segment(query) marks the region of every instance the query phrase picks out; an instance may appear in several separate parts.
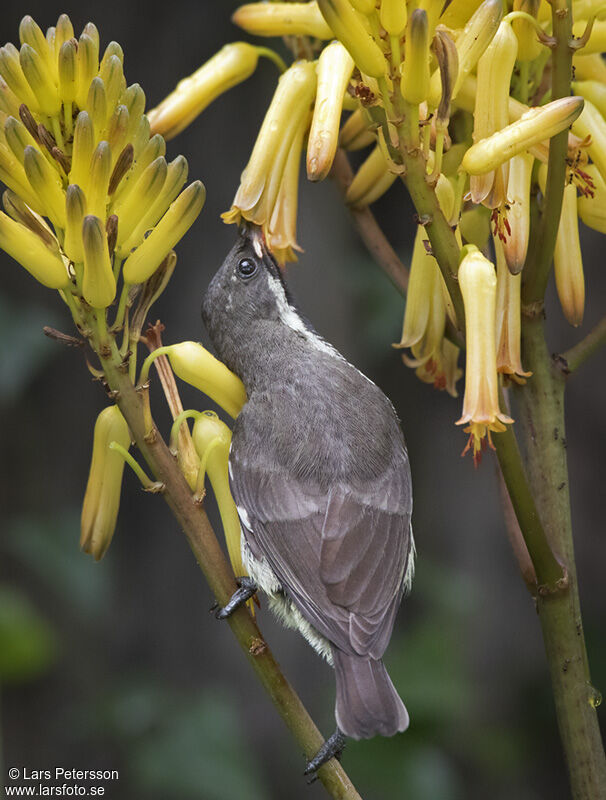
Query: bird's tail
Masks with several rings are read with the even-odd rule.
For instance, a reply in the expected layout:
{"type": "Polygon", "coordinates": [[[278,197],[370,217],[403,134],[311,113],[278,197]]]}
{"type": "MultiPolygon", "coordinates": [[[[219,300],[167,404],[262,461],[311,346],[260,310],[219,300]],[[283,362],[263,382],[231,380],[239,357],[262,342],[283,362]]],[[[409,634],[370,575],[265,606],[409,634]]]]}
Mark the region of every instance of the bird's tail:
{"type": "Polygon", "coordinates": [[[376,735],[391,736],[406,729],[409,724],[409,715],[390,678],[381,660],[376,660],[355,655],[349,655],[333,647],[333,655],[336,674],[336,719],[338,727],[348,736],[355,739],[370,738],[376,735]]]}

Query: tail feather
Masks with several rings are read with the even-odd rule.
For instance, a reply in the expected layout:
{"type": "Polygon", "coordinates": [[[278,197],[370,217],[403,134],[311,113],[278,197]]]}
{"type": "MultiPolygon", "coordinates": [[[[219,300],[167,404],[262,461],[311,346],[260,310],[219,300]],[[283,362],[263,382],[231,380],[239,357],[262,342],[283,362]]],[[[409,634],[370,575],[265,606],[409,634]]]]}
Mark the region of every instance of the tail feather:
{"type": "Polygon", "coordinates": [[[355,739],[370,738],[376,735],[391,736],[398,732],[406,730],[409,724],[409,715],[390,678],[381,660],[346,654],[333,647],[333,656],[336,674],[336,719],[338,727],[348,736],[355,739]]]}

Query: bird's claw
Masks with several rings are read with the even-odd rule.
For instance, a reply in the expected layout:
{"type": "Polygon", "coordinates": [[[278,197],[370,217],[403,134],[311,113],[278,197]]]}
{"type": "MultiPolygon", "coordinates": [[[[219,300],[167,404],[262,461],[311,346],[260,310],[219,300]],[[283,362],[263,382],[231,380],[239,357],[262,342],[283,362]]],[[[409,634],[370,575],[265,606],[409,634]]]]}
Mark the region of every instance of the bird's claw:
{"type": "Polygon", "coordinates": [[[304,775],[315,775],[309,783],[314,782],[317,778],[316,772],[322,765],[331,759],[335,758],[340,761],[346,742],[345,734],[338,728],[324,743],[313,758],[308,762],[304,771],[304,775]]]}
{"type": "Polygon", "coordinates": [[[236,609],[248,601],[257,591],[257,586],[254,580],[248,576],[236,577],[236,583],[239,587],[224,607],[220,607],[215,612],[215,617],[219,620],[225,619],[232,615],[236,609]]]}

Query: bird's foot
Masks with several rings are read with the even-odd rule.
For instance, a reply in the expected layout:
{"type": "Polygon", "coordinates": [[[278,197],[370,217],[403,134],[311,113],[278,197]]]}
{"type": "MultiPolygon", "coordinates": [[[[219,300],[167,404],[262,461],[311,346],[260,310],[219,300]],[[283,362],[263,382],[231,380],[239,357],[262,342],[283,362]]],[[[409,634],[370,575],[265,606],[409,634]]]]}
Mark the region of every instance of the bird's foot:
{"type": "Polygon", "coordinates": [[[225,619],[231,615],[236,610],[254,596],[257,591],[257,586],[254,580],[247,576],[236,578],[236,582],[239,587],[224,607],[218,609],[215,613],[215,617],[220,620],[225,619]]]}
{"type": "MultiPolygon", "coordinates": [[[[346,744],[346,737],[338,727],[335,732],[328,738],[320,748],[314,757],[308,762],[304,771],[304,775],[313,775],[325,763],[333,758],[340,759],[346,744]]],[[[312,782],[318,777],[314,775],[312,782]]]]}

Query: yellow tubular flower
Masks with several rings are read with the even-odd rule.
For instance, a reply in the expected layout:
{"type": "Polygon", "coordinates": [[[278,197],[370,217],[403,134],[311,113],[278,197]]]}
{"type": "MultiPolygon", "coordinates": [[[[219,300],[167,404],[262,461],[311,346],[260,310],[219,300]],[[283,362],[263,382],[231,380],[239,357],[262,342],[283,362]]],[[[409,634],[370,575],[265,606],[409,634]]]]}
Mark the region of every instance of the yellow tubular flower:
{"type": "Polygon", "coordinates": [[[446,7],[439,20],[442,25],[452,29],[462,29],[481,4],[483,0],[452,0],[446,7]]]}
{"type": "Polygon", "coordinates": [[[168,346],[166,350],[173,371],[179,378],[194,387],[217,403],[233,418],[237,417],[246,401],[246,395],[244,386],[239,378],[200,344],[192,341],[188,341],[168,346]]]}
{"type": "Polygon", "coordinates": [[[339,135],[339,146],[350,151],[361,149],[373,143],[376,139],[373,133],[368,130],[368,122],[362,109],[358,108],[348,118],[341,128],[339,135]]]}
{"type": "Polygon", "coordinates": [[[87,201],[87,213],[105,220],[111,167],[111,154],[109,144],[102,140],[97,146],[92,157],[88,181],[84,184],[83,188],[87,201]]]}
{"type": "MultiPolygon", "coordinates": [[[[471,17],[456,41],[456,47],[458,55],[458,74],[453,87],[452,100],[455,99],[464,80],[471,72],[492,40],[499,26],[503,13],[502,0],[484,0],[471,17]]],[[[439,71],[436,71],[431,80],[431,104],[437,108],[441,95],[441,83],[439,71]]]]}
{"type": "Polygon", "coordinates": [[[593,185],[592,191],[584,196],[577,197],[577,208],[580,219],[589,227],[602,233],[606,233],[606,183],[595,166],[591,164],[585,167],[585,172],[589,177],[593,185]]]}
{"type": "Polygon", "coordinates": [[[72,163],[69,175],[70,183],[76,184],[80,186],[86,186],[87,184],[92,156],[94,150],[95,142],[94,129],[90,117],[86,111],[81,111],[78,116],[75,124],[72,156],[72,163]]]}
{"type": "Polygon", "coordinates": [[[606,84],[597,80],[574,81],[571,86],[573,91],[577,94],[582,96],[596,107],[603,117],[606,117],[606,84]]]}
{"type": "Polygon", "coordinates": [[[65,289],[69,284],[69,277],[56,242],[54,247],[48,245],[33,231],[0,212],[0,247],[23,266],[34,278],[47,287],[55,289],[65,289]]]}
{"type": "Polygon", "coordinates": [[[375,201],[389,189],[398,176],[390,171],[382,152],[381,147],[377,145],[359,168],[352,182],[348,188],[345,198],[346,203],[354,207],[359,208],[370,204],[375,201]]]}
{"type": "Polygon", "coordinates": [[[461,169],[472,175],[480,175],[496,168],[514,156],[546,139],[550,138],[566,128],[577,119],[583,109],[583,99],[579,97],[566,97],[549,103],[544,106],[531,108],[521,116],[519,120],[475,144],[468,150],[461,164],[461,169]]]}
{"type": "Polygon", "coordinates": [[[513,420],[500,411],[498,397],[498,383],[496,359],[496,296],[497,280],[493,264],[473,246],[468,247],[459,267],[458,278],[464,302],[466,323],[466,355],[465,392],[462,416],[455,424],[468,426],[464,431],[470,435],[464,453],[473,448],[474,463],[478,465],[485,440],[492,447],[490,432],[502,432],[513,420]]]}
{"type": "Polygon", "coordinates": [[[405,46],[405,59],[402,65],[402,75],[400,83],[400,89],[404,100],[414,105],[418,105],[426,100],[429,92],[429,83],[430,79],[429,68],[429,33],[427,13],[421,9],[415,9],[408,20],[407,32],[405,46]]]}
{"type": "Polygon", "coordinates": [[[175,90],[154,109],[147,114],[153,133],[160,133],[167,139],[173,138],[191,123],[211,102],[234,86],[244,81],[255,71],[259,56],[259,49],[244,42],[237,42],[226,45],[208,61],[203,64],[195,73],[179,82],[175,90]]]}
{"type": "Polygon", "coordinates": [[[386,71],[386,64],[384,56],[379,46],[365,28],[361,19],[347,0],[318,0],[318,5],[323,17],[337,38],[346,47],[360,71],[366,75],[378,78],[384,75],[386,71]]]}
{"type": "Polygon", "coordinates": [[[113,213],[117,214],[119,221],[119,226],[117,242],[119,257],[125,257],[130,251],[123,246],[130,236],[141,217],[141,209],[149,209],[163,188],[165,183],[168,169],[166,161],[163,157],[159,157],[148,166],[132,191],[126,197],[123,202],[118,202],[112,207],[113,213]]]}
{"type": "Polygon", "coordinates": [[[561,306],[567,321],[573,326],[578,327],[583,322],[585,299],[585,287],[582,256],[579,238],[577,204],[577,193],[576,186],[570,182],[565,188],[560,220],[554,253],[554,268],[556,287],[561,306]]]}
{"type": "Polygon", "coordinates": [[[25,103],[33,111],[38,111],[39,107],[37,99],[28,82],[23,72],[19,58],[19,52],[12,44],[8,43],[0,49],[0,74],[11,91],[20,101],[25,103]]]}
{"type": "MultiPolygon", "coordinates": [[[[502,21],[492,41],[478,61],[477,70],[477,91],[474,114],[473,142],[477,143],[508,125],[508,104],[510,84],[517,53],[517,39],[509,23],[502,21]]],[[[479,176],[472,175],[470,181],[471,200],[476,204],[485,201],[490,208],[498,207],[504,202],[508,176],[508,165],[504,165],[500,168],[501,174],[496,177],[494,170],[479,176]]]]}
{"type": "Polygon", "coordinates": [[[23,73],[31,88],[36,98],[38,107],[42,113],[51,116],[59,112],[61,104],[47,64],[29,44],[23,44],[20,51],[19,58],[23,73]]]}
{"type": "Polygon", "coordinates": [[[465,243],[475,245],[479,250],[483,250],[486,246],[490,235],[490,211],[483,206],[473,206],[462,213],[459,226],[461,235],[465,243]]]}
{"type": "Polygon", "coordinates": [[[219,509],[231,565],[236,577],[241,577],[248,574],[244,568],[241,555],[241,528],[237,509],[230,491],[228,469],[229,451],[232,437],[230,429],[211,411],[204,411],[196,420],[193,427],[192,436],[196,450],[201,461],[201,472],[199,490],[203,487],[204,472],[208,475],[219,509]]]}
{"type": "Polygon", "coordinates": [[[60,228],[65,228],[65,198],[62,184],[57,171],[51,167],[46,159],[38,149],[32,146],[27,146],[24,151],[24,169],[32,190],[41,200],[45,213],[51,220],[54,226],[60,228]]]}
{"type": "Polygon", "coordinates": [[[123,273],[125,282],[131,284],[141,283],[149,279],[168,254],[189,229],[199,214],[204,204],[206,194],[204,185],[200,181],[196,181],[179,195],[150,234],[136,250],[130,254],[123,266],[123,273]]]}
{"type": "Polygon", "coordinates": [[[259,36],[308,36],[325,40],[333,38],[334,34],[324,19],[319,9],[316,1],[312,2],[274,2],[270,3],[264,2],[251,3],[239,7],[232,16],[232,22],[251,34],[259,36]]]}
{"type": "Polygon", "coordinates": [[[68,187],[66,194],[66,225],[64,245],[65,252],[71,261],[75,263],[82,263],[84,260],[84,253],[82,239],[82,226],[86,210],[86,200],[84,194],[79,186],[73,184],[68,187]]]}
{"type": "Polygon", "coordinates": [[[77,63],[77,52],[75,42],[70,40],[63,43],[59,52],[58,63],[59,87],[59,94],[65,104],[70,104],[75,101],[76,93],[77,63]]]}
{"type": "Polygon", "coordinates": [[[8,215],[15,221],[23,225],[37,235],[44,243],[54,251],[59,252],[59,248],[57,240],[52,231],[43,218],[29,207],[23,200],[23,199],[10,190],[6,190],[2,196],[3,204],[8,215]]]}
{"type": "Polygon", "coordinates": [[[259,132],[249,161],[241,176],[241,181],[230,210],[222,215],[226,223],[239,222],[242,217],[263,227],[265,233],[267,233],[291,145],[301,126],[307,124],[309,110],[315,94],[316,84],[315,64],[307,61],[300,61],[292,65],[281,77],[259,132]]]}
{"type": "MultiPolygon", "coordinates": [[[[537,32],[534,26],[527,20],[518,18],[512,21],[512,27],[518,41],[518,59],[522,61],[531,61],[538,57],[542,52],[543,46],[539,41],[537,37],[537,32]]],[[[527,13],[536,19],[540,5],[540,0],[514,0],[513,7],[513,11],[521,11],[527,13]]]]}
{"type": "Polygon", "coordinates": [[[521,303],[520,299],[521,283],[521,275],[512,275],[506,262],[502,243],[498,236],[494,236],[493,240],[496,254],[497,270],[496,331],[497,353],[497,372],[509,375],[516,383],[523,384],[532,373],[524,371],[521,362],[521,303]]]}
{"type": "Polygon", "coordinates": [[[84,261],[84,272],[82,290],[84,298],[91,307],[98,309],[106,308],[113,302],[116,291],[116,283],[108,250],[108,245],[104,227],[102,221],[97,217],[89,215],[84,217],[82,228],[82,237],[84,261]]]}
{"type": "Polygon", "coordinates": [[[528,247],[530,227],[530,194],[532,170],[534,161],[533,157],[527,153],[521,153],[510,160],[509,177],[507,188],[507,199],[509,206],[507,213],[507,219],[510,229],[510,233],[503,245],[504,253],[509,270],[513,274],[518,274],[524,266],[528,247]]]}
{"type": "Polygon", "coordinates": [[[573,124],[573,133],[583,139],[589,136],[589,143],[586,150],[599,171],[603,179],[606,181],[606,121],[597,108],[587,99],[580,117],[573,124]]]}
{"type": "Polygon", "coordinates": [[[380,11],[380,21],[382,26],[391,37],[399,37],[403,34],[406,27],[408,15],[407,4],[401,0],[381,0],[380,11]]]}
{"type": "Polygon", "coordinates": [[[108,447],[114,440],[125,449],[129,448],[131,440],[127,424],[117,406],[110,406],[100,413],[95,424],[92,460],[82,509],[80,546],[85,552],[94,556],[95,560],[101,560],[111,542],[116,526],[124,467],[124,457],[118,452],[108,447]]]}
{"type": "Polygon", "coordinates": [[[304,129],[303,124],[296,135],[289,152],[272,213],[267,228],[266,242],[278,263],[283,267],[287,261],[296,261],[295,249],[301,251],[296,239],[296,230],[298,199],[299,173],[303,143],[304,129]]]}
{"type": "Polygon", "coordinates": [[[328,45],[321,53],[318,61],[316,98],[307,148],[307,178],[312,181],[323,180],[328,174],[333,162],[337,147],[343,97],[354,67],[353,59],[340,42],[335,41],[328,45]]]}
{"type": "Polygon", "coordinates": [[[83,32],[78,41],[77,56],[77,78],[76,101],[77,105],[81,108],[85,107],[89,89],[92,81],[98,71],[99,66],[98,57],[98,44],[96,47],[92,38],[83,32]]]}
{"type": "Polygon", "coordinates": [[[583,50],[576,52],[573,58],[573,68],[576,79],[580,81],[593,80],[600,82],[606,82],[606,65],[600,53],[588,55],[584,55],[583,50]]]}

